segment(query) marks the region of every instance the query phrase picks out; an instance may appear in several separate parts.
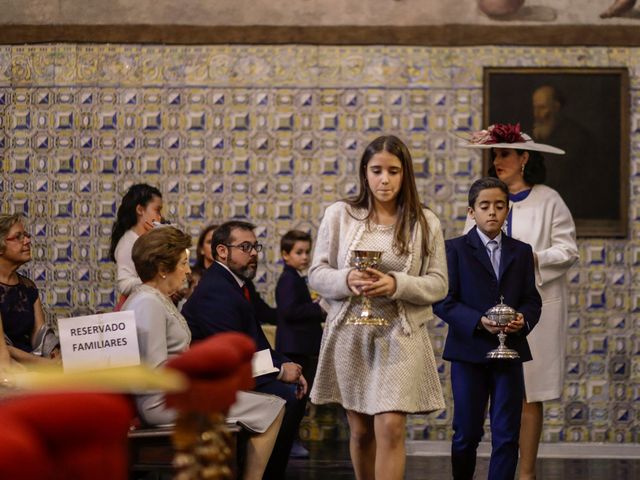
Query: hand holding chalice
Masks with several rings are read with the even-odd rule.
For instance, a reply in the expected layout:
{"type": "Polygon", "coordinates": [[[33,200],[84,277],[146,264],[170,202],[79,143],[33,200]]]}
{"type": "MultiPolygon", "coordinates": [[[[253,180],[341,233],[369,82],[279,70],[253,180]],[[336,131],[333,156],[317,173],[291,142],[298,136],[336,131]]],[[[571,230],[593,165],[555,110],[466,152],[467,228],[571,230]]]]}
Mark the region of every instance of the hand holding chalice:
{"type": "MultiPolygon", "coordinates": [[[[350,315],[346,321],[347,324],[368,325],[388,325],[389,323],[386,319],[374,316],[371,310],[371,304],[370,299],[366,296],[361,296],[361,311],[359,315],[350,315]]],[[[351,265],[359,272],[365,272],[369,268],[378,268],[381,256],[383,252],[370,250],[354,250],[352,254],[351,265]]]]}
{"type": "Polygon", "coordinates": [[[498,330],[499,347],[488,352],[485,358],[492,359],[518,359],[519,355],[517,351],[508,348],[505,343],[507,336],[506,331],[511,322],[518,322],[522,321],[522,316],[511,307],[503,303],[504,299],[502,296],[500,303],[488,310],[485,314],[486,316],[498,330]]]}

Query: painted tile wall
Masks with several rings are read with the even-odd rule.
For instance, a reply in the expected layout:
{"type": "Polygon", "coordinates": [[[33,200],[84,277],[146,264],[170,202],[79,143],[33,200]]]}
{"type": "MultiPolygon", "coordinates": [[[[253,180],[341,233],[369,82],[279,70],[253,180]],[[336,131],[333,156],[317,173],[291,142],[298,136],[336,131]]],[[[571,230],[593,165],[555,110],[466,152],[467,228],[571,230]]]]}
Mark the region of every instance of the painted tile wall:
{"type": "MultiPolygon", "coordinates": [[[[570,310],[568,357],[564,399],[546,408],[543,438],[547,441],[639,442],[640,438],[640,341],[636,333],[640,320],[640,287],[636,287],[640,261],[640,94],[640,51],[627,48],[563,48],[485,47],[451,48],[402,47],[222,46],[182,47],[61,44],[57,45],[0,47],[0,186],[2,211],[26,211],[34,234],[34,259],[25,270],[41,288],[42,299],[51,313],[60,316],[110,309],[115,302],[114,267],[108,260],[109,235],[119,200],[130,184],[143,181],[157,185],[164,193],[166,217],[195,235],[204,225],[233,217],[254,220],[260,240],[266,245],[256,283],[270,301],[280,269],[278,243],[280,234],[293,227],[316,232],[325,205],[356,190],[355,172],[362,148],[378,134],[393,132],[406,140],[413,152],[421,199],[440,216],[448,238],[460,234],[464,221],[467,188],[482,170],[478,153],[457,148],[456,134],[482,127],[482,66],[627,66],[631,74],[631,187],[629,240],[580,240],[581,261],[570,271],[570,310]]],[[[413,438],[449,439],[450,411],[435,416],[411,418],[408,434],[413,438]]],[[[307,424],[307,434],[313,438],[335,435],[333,411],[321,413],[307,424]]],[[[446,334],[443,323],[430,326],[435,350],[441,352],[446,334]]],[[[448,366],[441,361],[442,380],[447,386],[448,366]]]]}

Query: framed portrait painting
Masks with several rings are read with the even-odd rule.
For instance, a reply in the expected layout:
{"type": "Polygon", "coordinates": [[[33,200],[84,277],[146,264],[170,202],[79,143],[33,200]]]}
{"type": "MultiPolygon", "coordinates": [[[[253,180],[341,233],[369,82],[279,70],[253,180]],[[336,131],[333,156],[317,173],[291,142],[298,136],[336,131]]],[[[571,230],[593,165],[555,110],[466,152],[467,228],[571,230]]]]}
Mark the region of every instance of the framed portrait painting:
{"type": "MultiPolygon", "coordinates": [[[[629,193],[629,77],[627,68],[484,68],[484,125],[499,123],[520,123],[523,131],[537,141],[558,147],[566,151],[565,155],[545,154],[546,179],[544,183],[558,191],[572,213],[579,237],[627,237],[629,193]]],[[[490,159],[487,153],[484,160],[485,173],[490,165],[490,159]]]]}

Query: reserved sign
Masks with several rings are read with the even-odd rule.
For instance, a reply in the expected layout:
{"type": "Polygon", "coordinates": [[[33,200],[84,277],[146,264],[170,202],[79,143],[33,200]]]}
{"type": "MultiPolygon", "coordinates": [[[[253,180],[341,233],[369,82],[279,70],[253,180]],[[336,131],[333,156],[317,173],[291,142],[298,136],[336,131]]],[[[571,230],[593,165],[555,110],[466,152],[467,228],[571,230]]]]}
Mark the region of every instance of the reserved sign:
{"type": "Polygon", "coordinates": [[[59,319],[58,325],[62,359],[64,371],[71,371],[100,369],[136,365],[140,364],[140,360],[136,328],[135,316],[133,310],[59,319]]]}

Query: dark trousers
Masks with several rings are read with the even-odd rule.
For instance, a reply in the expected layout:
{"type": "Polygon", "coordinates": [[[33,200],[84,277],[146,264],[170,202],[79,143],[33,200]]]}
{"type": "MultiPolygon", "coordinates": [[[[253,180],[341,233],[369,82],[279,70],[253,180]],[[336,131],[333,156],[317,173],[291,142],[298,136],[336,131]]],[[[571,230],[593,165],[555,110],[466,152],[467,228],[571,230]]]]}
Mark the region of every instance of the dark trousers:
{"type": "Polygon", "coordinates": [[[283,352],[292,362],[297,363],[302,366],[302,372],[308,384],[308,396],[310,393],[312,388],[316,373],[318,361],[318,355],[312,355],[289,353],[283,352]]]}
{"type": "Polygon", "coordinates": [[[304,414],[306,399],[298,400],[295,395],[296,391],[296,385],[292,384],[288,384],[275,380],[256,387],[255,390],[259,392],[275,395],[282,398],[286,401],[284,418],[272,453],[262,480],[284,480],[290,452],[294,440],[297,436],[298,427],[304,414]]]}
{"type": "Polygon", "coordinates": [[[488,403],[492,438],[492,450],[488,476],[488,480],[514,480],[518,459],[519,437],[524,389],[523,371],[521,361],[496,360],[486,364],[477,364],[462,362],[451,362],[451,381],[454,404],[452,452],[452,471],[454,480],[472,480],[476,463],[476,451],[483,434],[483,429],[488,403]]]}
{"type": "MultiPolygon", "coordinates": [[[[292,361],[301,365],[303,374],[307,382],[308,386],[307,394],[302,401],[304,402],[302,415],[300,419],[301,421],[306,413],[306,406],[315,378],[318,361],[318,356],[299,354],[284,353],[292,361]]],[[[295,439],[298,439],[299,433],[297,430],[295,439]]]]}

